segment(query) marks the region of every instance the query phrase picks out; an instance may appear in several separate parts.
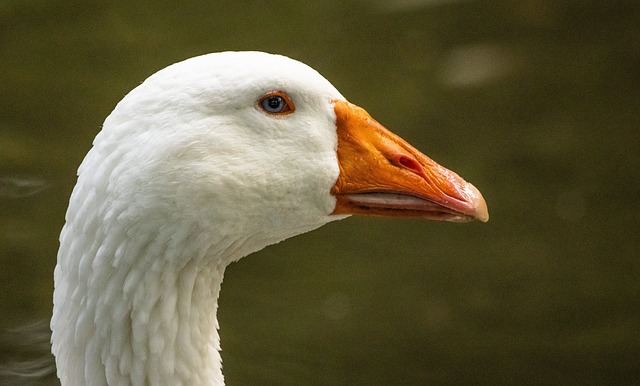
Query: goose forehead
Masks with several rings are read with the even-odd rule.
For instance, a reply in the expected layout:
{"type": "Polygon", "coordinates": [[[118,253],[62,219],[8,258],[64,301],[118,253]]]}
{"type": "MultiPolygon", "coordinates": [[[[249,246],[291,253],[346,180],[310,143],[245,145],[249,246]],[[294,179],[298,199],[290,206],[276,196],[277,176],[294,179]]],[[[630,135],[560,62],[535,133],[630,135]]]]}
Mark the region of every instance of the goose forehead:
{"type": "Polygon", "coordinates": [[[304,94],[326,96],[335,99],[344,99],[334,86],[314,69],[301,62],[283,56],[257,52],[225,52],[203,55],[180,62],[161,70],[148,79],[148,83],[169,83],[173,87],[187,88],[191,90],[207,90],[211,92],[223,92],[231,95],[242,96],[277,89],[304,94]]]}

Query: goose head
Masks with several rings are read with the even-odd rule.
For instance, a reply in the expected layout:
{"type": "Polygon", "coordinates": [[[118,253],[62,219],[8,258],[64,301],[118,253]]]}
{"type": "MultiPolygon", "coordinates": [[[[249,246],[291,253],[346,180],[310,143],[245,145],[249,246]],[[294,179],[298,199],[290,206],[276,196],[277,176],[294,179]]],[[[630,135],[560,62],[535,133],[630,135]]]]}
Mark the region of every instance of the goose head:
{"type": "Polygon", "coordinates": [[[217,297],[224,270],[229,263],[266,246],[353,214],[414,217],[451,221],[488,220],[487,207],[479,191],[456,174],[439,165],[371,118],[364,110],[348,102],[325,78],[303,63],[281,56],[255,52],[227,52],[200,56],[170,66],[154,74],[123,98],[106,120],[78,172],[78,180],[71,197],[62,234],[55,275],[53,329],[53,349],[63,384],[222,384],[216,319],[217,297]]]}
{"type": "Polygon", "coordinates": [[[362,109],[348,102],[328,81],[309,66],[283,56],[254,52],[224,52],[197,57],[173,65],[158,72],[124,98],[107,120],[80,172],[112,168],[91,179],[95,185],[106,185],[109,198],[127,204],[125,214],[147,220],[149,216],[171,221],[197,221],[203,228],[246,235],[256,235],[254,249],[315,228],[327,222],[352,214],[419,217],[449,221],[488,220],[486,204],[477,189],[454,173],[440,166],[374,120],[362,109]]]}

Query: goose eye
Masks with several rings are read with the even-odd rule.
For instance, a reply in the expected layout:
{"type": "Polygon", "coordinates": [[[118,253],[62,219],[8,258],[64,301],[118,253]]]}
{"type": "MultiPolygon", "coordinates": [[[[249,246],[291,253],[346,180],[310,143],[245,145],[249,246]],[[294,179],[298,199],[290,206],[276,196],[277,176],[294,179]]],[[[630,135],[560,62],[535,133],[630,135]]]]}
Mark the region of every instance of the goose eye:
{"type": "Polygon", "coordinates": [[[283,92],[278,91],[274,91],[266,94],[259,100],[259,107],[267,113],[273,115],[279,115],[290,114],[295,110],[295,106],[288,96],[283,92]]]}

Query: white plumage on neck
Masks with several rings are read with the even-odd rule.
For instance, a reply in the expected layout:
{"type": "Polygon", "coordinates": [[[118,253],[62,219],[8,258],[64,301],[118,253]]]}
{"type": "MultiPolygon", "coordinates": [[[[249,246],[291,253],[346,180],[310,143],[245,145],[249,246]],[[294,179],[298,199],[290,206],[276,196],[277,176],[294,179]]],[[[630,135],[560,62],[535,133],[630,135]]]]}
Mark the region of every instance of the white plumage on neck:
{"type": "Polygon", "coordinates": [[[319,227],[342,216],[330,216],[336,199],[328,193],[337,178],[335,115],[330,101],[343,98],[330,83],[306,65],[283,57],[254,52],[212,54],[190,59],[161,70],[127,95],[108,118],[80,168],[61,236],[56,270],[52,344],[62,385],[223,385],[216,317],[217,299],[225,267],[231,262],[275,242],[319,227]],[[259,96],[274,90],[284,90],[298,101],[296,113],[285,119],[269,116],[255,106],[259,96]]]}

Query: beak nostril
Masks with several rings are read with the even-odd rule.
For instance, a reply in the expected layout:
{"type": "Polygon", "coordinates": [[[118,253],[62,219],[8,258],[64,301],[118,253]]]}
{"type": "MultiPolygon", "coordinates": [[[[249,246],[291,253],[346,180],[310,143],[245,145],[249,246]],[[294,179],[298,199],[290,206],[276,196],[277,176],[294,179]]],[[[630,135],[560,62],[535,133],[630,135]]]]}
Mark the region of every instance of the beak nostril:
{"type": "Polygon", "coordinates": [[[423,169],[419,162],[415,160],[415,159],[411,157],[406,155],[399,154],[394,157],[394,160],[397,166],[401,166],[414,172],[420,175],[423,175],[423,169]]]}

